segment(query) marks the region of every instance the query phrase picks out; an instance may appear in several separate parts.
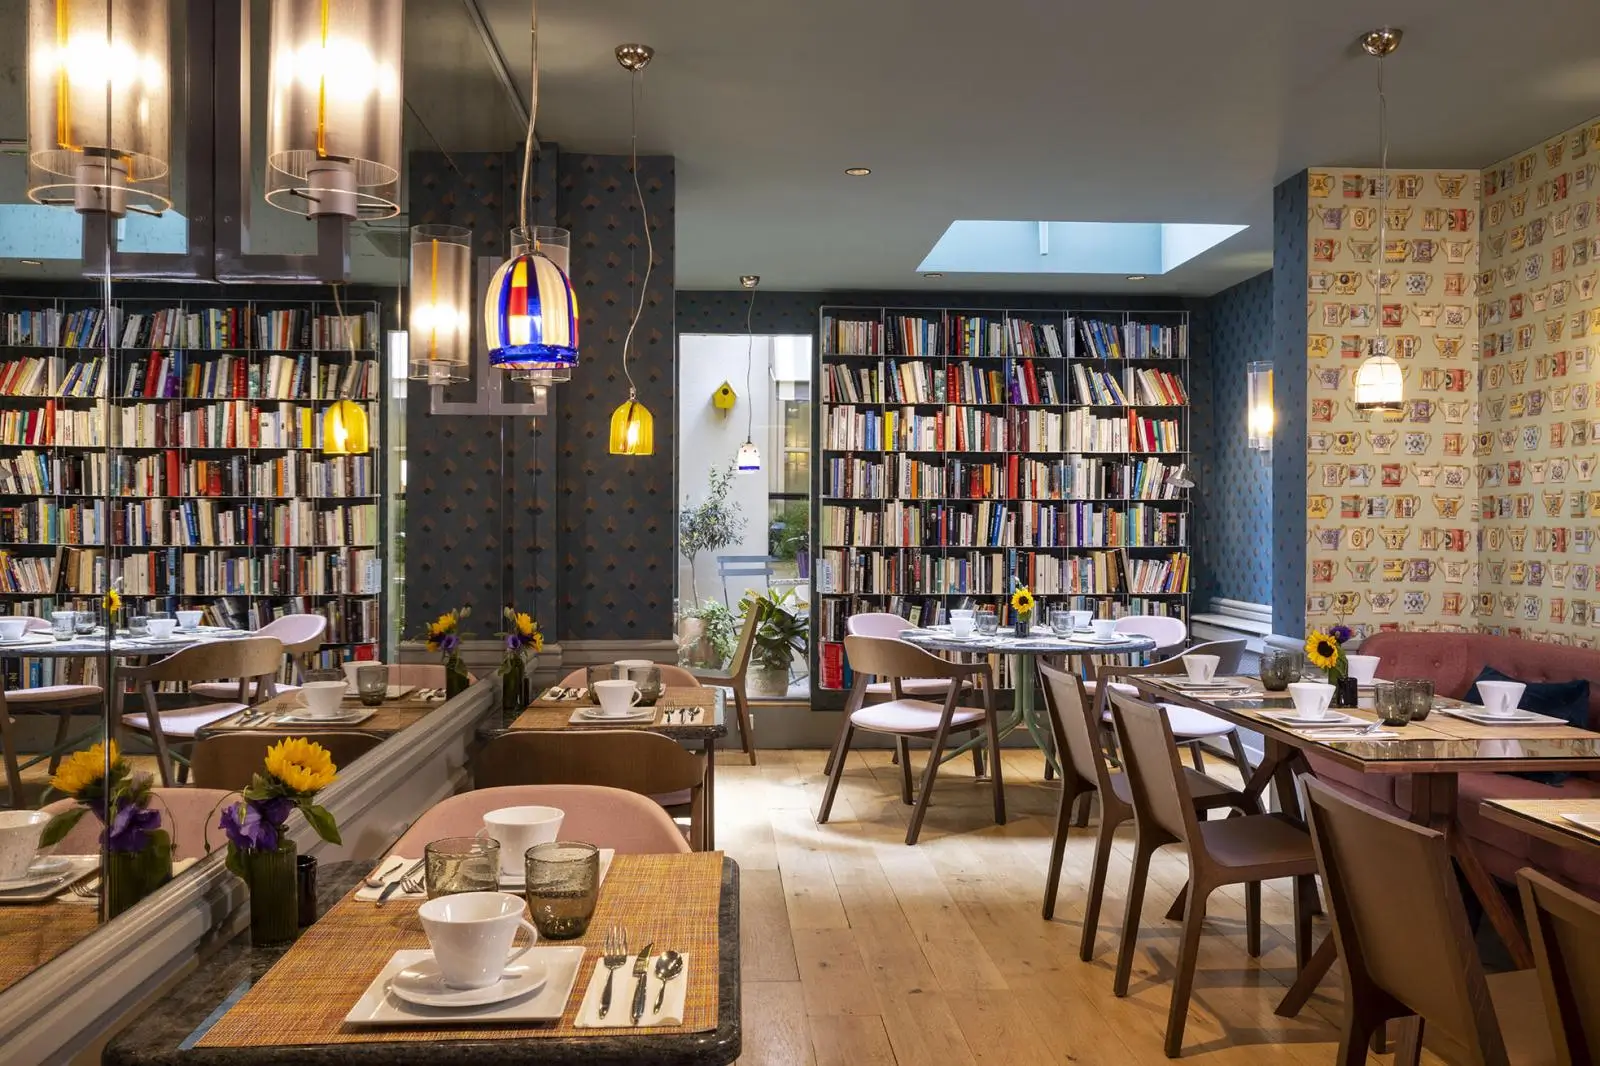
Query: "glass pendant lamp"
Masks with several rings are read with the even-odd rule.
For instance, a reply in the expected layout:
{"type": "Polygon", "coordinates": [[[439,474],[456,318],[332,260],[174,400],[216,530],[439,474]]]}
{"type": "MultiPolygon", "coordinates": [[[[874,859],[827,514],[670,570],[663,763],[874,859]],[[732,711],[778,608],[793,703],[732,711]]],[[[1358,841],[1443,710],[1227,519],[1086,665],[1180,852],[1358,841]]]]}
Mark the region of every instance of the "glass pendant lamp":
{"type": "Polygon", "coordinates": [[[653,417],[646,407],[630,395],[630,399],[616,409],[610,423],[609,449],[611,454],[618,455],[647,456],[654,454],[653,417]]]}
{"type": "Polygon", "coordinates": [[[742,473],[759,472],[762,467],[760,450],[753,440],[753,422],[754,406],[751,386],[753,370],[753,310],[757,286],[760,281],[759,275],[742,275],[740,284],[751,292],[747,307],[747,378],[746,382],[747,410],[747,439],[737,451],[735,462],[737,471],[742,473]]]}
{"type": "Polygon", "coordinates": [[[467,380],[470,359],[471,231],[463,227],[429,224],[412,227],[409,283],[410,311],[408,324],[409,378],[440,385],[467,380]]]}
{"type": "Polygon", "coordinates": [[[1403,373],[1400,365],[1381,348],[1377,348],[1359,365],[1354,377],[1354,405],[1359,410],[1398,411],[1402,409],[1404,388],[1403,373]]]}
{"type": "Polygon", "coordinates": [[[643,70],[653,56],[653,49],[644,44],[623,44],[615,48],[615,56],[620,66],[630,74],[630,169],[645,239],[646,263],[638,297],[621,350],[622,367],[629,387],[628,399],[615,410],[611,422],[609,450],[613,455],[653,456],[653,416],[639,401],[629,362],[631,343],[643,311],[653,267],[654,249],[649,217],[638,175],[637,136],[637,119],[639,92],[643,70]]]}
{"type": "Polygon", "coordinates": [[[579,311],[565,264],[570,248],[570,232],[552,227],[513,230],[511,238],[511,256],[497,269],[490,282],[483,312],[490,364],[539,386],[568,380],[578,361],[579,311]]]}
{"type": "Polygon", "coordinates": [[[341,399],[330,405],[323,417],[322,453],[332,455],[350,455],[365,454],[370,450],[367,412],[361,404],[347,399],[341,399]]]}
{"type": "Polygon", "coordinates": [[[1275,425],[1275,415],[1273,393],[1273,364],[1264,360],[1249,363],[1247,370],[1247,429],[1249,450],[1271,452],[1275,425]]]}

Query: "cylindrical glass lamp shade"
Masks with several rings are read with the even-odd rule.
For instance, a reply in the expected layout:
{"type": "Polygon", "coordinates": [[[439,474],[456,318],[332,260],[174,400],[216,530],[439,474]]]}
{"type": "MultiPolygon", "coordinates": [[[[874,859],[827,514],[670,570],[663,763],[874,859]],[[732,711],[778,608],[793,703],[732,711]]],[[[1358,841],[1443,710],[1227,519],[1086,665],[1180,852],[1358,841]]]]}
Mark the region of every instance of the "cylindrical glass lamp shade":
{"type": "Polygon", "coordinates": [[[646,456],[653,455],[653,417],[646,407],[631,396],[630,399],[617,408],[612,417],[610,427],[610,453],[616,455],[633,455],[646,456]]]}
{"type": "Polygon", "coordinates": [[[350,400],[339,400],[329,406],[323,417],[323,454],[352,455],[364,454],[370,451],[367,412],[363,405],[350,400]]]}
{"type": "Polygon", "coordinates": [[[1275,425],[1275,416],[1273,392],[1273,363],[1264,361],[1249,363],[1247,370],[1247,428],[1249,449],[1259,451],[1271,451],[1275,425]]]}
{"type": "Polygon", "coordinates": [[[513,230],[511,244],[512,255],[494,272],[485,301],[485,334],[491,366],[517,373],[518,377],[539,385],[568,380],[578,361],[578,307],[564,263],[570,248],[570,235],[564,230],[536,227],[531,242],[524,230],[513,230]]]}
{"type": "Polygon", "coordinates": [[[1356,372],[1354,380],[1354,405],[1359,410],[1375,410],[1394,411],[1402,409],[1404,392],[1402,368],[1393,358],[1386,355],[1371,355],[1361,363],[1356,372]]]}
{"type": "Polygon", "coordinates": [[[271,6],[266,198],[273,206],[307,216],[331,215],[353,219],[385,219],[398,213],[398,184],[402,159],[402,111],[403,4],[387,0],[275,0],[271,6]]]}
{"type": "Polygon", "coordinates": [[[468,380],[470,359],[471,257],[471,230],[450,225],[420,225],[412,228],[409,285],[410,313],[408,327],[409,379],[439,384],[468,380]]]}
{"type": "Polygon", "coordinates": [[[169,185],[171,113],[168,0],[28,0],[28,195],[33,202],[122,215],[129,209],[159,214],[171,206],[169,185]]]}
{"type": "Polygon", "coordinates": [[[740,446],[736,456],[736,470],[741,473],[758,472],[762,469],[760,449],[750,440],[740,446]]]}

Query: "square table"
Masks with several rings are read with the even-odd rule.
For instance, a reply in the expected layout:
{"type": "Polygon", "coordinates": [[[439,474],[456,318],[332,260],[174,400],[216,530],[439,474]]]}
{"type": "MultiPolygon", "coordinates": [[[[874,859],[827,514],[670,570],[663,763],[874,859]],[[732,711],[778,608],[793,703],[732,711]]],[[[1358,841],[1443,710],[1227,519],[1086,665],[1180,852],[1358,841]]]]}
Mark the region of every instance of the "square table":
{"type": "Polygon", "coordinates": [[[1572,799],[1489,799],[1480,805],[1480,813],[1485,817],[1529,835],[1566,848],[1577,850],[1592,849],[1600,855],[1600,831],[1592,831],[1578,825],[1563,816],[1569,813],[1579,814],[1600,820],[1600,798],[1576,798],[1572,799]]]}

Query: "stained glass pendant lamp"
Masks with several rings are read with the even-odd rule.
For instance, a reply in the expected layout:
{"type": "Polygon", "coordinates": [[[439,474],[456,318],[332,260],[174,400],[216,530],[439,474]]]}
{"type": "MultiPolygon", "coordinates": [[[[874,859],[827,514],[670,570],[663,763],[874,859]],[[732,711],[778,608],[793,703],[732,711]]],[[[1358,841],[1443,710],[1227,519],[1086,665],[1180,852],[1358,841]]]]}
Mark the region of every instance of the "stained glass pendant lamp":
{"type": "Polygon", "coordinates": [[[536,236],[531,245],[514,243],[512,256],[502,263],[490,281],[484,307],[485,334],[489,348],[490,365],[503,370],[566,374],[555,380],[566,380],[579,361],[579,319],[575,294],[566,272],[543,251],[543,242],[536,236]]]}
{"type": "Polygon", "coordinates": [[[747,307],[747,379],[746,384],[747,406],[747,440],[737,450],[735,462],[736,470],[741,473],[759,472],[762,468],[760,450],[753,440],[753,421],[754,403],[747,397],[753,397],[751,385],[753,362],[753,309],[756,289],[760,281],[759,275],[742,275],[740,284],[751,292],[747,307]]]}
{"type": "MultiPolygon", "coordinates": [[[[1374,284],[1374,319],[1378,329],[1371,341],[1367,358],[1358,367],[1353,381],[1354,405],[1358,410],[1396,412],[1402,410],[1404,391],[1403,373],[1398,363],[1389,353],[1387,341],[1382,332],[1381,286],[1374,284]]],[[[1379,256],[1381,262],[1387,248],[1388,145],[1387,108],[1384,80],[1384,60],[1399,47],[1403,31],[1385,28],[1364,33],[1357,42],[1367,54],[1377,59],[1377,79],[1379,110],[1379,150],[1380,174],[1378,182],[1379,256]]]]}
{"type": "Polygon", "coordinates": [[[639,400],[629,364],[630,347],[644,307],[653,266],[654,251],[648,213],[638,176],[637,135],[637,112],[642,72],[653,56],[653,49],[644,44],[623,44],[614,49],[617,62],[630,74],[631,154],[631,173],[644,232],[647,259],[639,294],[621,350],[622,367],[629,386],[628,399],[614,411],[611,422],[609,450],[612,455],[645,456],[654,455],[653,416],[639,400]]]}

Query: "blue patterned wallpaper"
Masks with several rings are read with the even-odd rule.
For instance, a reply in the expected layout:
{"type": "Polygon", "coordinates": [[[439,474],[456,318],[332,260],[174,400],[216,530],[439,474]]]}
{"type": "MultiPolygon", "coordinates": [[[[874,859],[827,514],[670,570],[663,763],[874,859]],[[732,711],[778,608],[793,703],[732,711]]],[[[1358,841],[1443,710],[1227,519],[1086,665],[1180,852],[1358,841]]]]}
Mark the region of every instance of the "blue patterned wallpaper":
{"type": "Polygon", "coordinates": [[[1274,442],[1272,488],[1273,507],[1272,598],[1274,632],[1295,638],[1304,634],[1306,599],[1307,334],[1308,180],[1305,171],[1281,183],[1274,191],[1274,264],[1272,272],[1272,349],[1277,419],[1274,442]]]}

